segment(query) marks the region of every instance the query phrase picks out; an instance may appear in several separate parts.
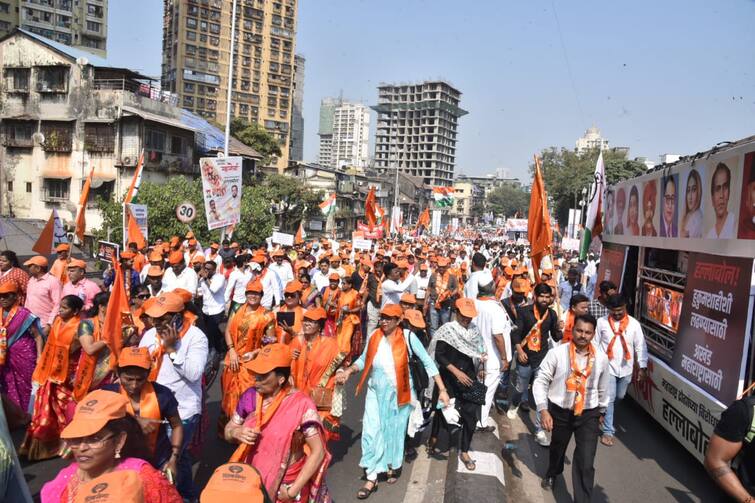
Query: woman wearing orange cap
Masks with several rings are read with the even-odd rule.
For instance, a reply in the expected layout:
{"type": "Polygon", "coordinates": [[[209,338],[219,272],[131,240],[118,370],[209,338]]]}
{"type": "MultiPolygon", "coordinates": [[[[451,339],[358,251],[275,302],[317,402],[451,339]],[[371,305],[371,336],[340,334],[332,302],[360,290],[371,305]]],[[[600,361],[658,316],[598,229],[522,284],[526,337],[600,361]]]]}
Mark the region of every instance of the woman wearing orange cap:
{"type": "Polygon", "coordinates": [[[360,314],[362,309],[361,298],[358,291],[353,288],[353,281],[351,276],[345,276],[341,281],[341,292],[338,298],[338,312],[336,324],[336,337],[340,352],[345,355],[349,355],[349,362],[353,356],[361,354],[360,314]]]}
{"type": "Polygon", "coordinates": [[[0,252],[0,284],[11,282],[15,282],[18,287],[19,304],[24,306],[29,278],[28,273],[21,268],[16,253],[10,250],[4,250],[0,252]]]}
{"type": "Polygon", "coordinates": [[[328,277],[329,283],[322,293],[322,305],[328,316],[325,328],[325,336],[335,336],[337,323],[339,298],[341,291],[339,288],[341,278],[338,273],[332,271],[328,277]]]}
{"type": "Polygon", "coordinates": [[[413,333],[406,334],[400,328],[404,310],[397,304],[388,304],[380,310],[380,327],[369,336],[366,349],[357,361],[336,377],[336,384],[344,384],[352,374],[362,371],[357,393],[367,381],[367,391],[363,419],[361,467],[366,471],[367,482],[357,493],[358,499],[367,499],[377,488],[377,478],[380,473],[387,473],[389,485],[396,482],[394,471],[402,467],[404,456],[404,444],[409,418],[413,410],[412,404],[416,399],[409,370],[409,350],[420,359],[428,375],[434,379],[439,392],[439,399],[447,406],[449,398],[437,368],[420,341],[413,333]]]}
{"type": "Polygon", "coordinates": [[[290,386],[292,355],[289,345],[274,343],[264,347],[254,359],[244,364],[255,378],[254,388],[248,390],[242,395],[234,415],[225,430],[225,439],[241,444],[229,461],[248,463],[258,469],[268,493],[279,502],[294,500],[308,502],[328,502],[330,498],[324,485],[325,475],[330,459],[324,440],[325,433],[315,404],[310,396],[290,386]]]}
{"type": "Polygon", "coordinates": [[[221,415],[219,419],[219,426],[223,428],[236,409],[239,398],[253,383],[251,376],[241,364],[251,358],[254,351],[258,350],[263,345],[263,339],[275,340],[275,318],[273,314],[261,306],[262,293],[262,284],[258,281],[250,281],[246,288],[247,303],[236,312],[228,323],[225,335],[225,339],[228,349],[225,357],[223,373],[221,379],[223,394],[221,415]]]}
{"type": "Polygon", "coordinates": [[[18,407],[17,415],[25,416],[28,410],[32,389],[32,375],[37,357],[42,352],[43,344],[42,331],[39,319],[19,303],[18,288],[15,282],[0,283],[0,394],[18,407]]]}
{"type": "Polygon", "coordinates": [[[31,381],[39,386],[34,401],[32,418],[19,453],[26,456],[31,461],[46,459],[59,455],[63,445],[60,439],[60,433],[72,416],[66,410],[69,404],[73,403],[73,380],[78,363],[80,345],[76,336],[80,319],[79,315],[83,307],[82,299],[74,295],[68,295],[61,298],[58,317],[54,321],[49,333],[45,346],[37,362],[31,381]]]}
{"type": "Polygon", "coordinates": [[[326,442],[339,439],[340,417],[340,412],[336,411],[337,416],[333,414],[333,396],[336,392],[335,385],[335,372],[341,367],[345,354],[340,350],[338,342],[335,338],[322,336],[326,315],[323,308],[311,308],[304,313],[303,330],[290,344],[293,356],[291,370],[295,387],[313,397],[324,426],[326,442]]]}
{"type": "Polygon", "coordinates": [[[284,290],[284,305],[280,307],[279,312],[286,313],[294,313],[294,318],[293,325],[287,325],[285,321],[279,321],[276,327],[276,335],[278,342],[287,343],[291,341],[295,336],[301,332],[304,312],[304,308],[300,304],[301,283],[295,280],[288,283],[284,290]]]}
{"type": "Polygon", "coordinates": [[[145,460],[146,440],[135,418],[127,413],[128,399],[122,395],[111,391],[97,390],[87,395],[77,407],[73,419],[61,434],[72,452],[75,461],[59,472],[55,479],[44,485],[41,491],[41,503],[69,503],[77,500],[77,495],[85,484],[98,477],[115,472],[128,471],[136,472],[141,483],[144,503],[179,503],[183,501],[177,491],[163,475],[145,460]]]}

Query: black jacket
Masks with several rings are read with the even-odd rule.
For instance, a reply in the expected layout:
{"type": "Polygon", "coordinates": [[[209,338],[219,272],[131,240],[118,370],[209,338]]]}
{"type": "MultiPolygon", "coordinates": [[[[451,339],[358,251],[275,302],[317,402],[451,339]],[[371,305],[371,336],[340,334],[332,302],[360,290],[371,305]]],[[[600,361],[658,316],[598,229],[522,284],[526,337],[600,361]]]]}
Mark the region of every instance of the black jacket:
{"type": "MultiPolygon", "coordinates": [[[[545,357],[549,349],[548,340],[548,336],[556,342],[560,341],[562,337],[562,333],[559,327],[557,313],[552,309],[548,308],[548,315],[541,328],[541,332],[542,338],[540,351],[534,352],[524,345],[523,349],[527,355],[529,363],[533,370],[537,368],[545,357]]],[[[517,308],[517,314],[516,325],[511,334],[512,344],[517,346],[528,335],[531,329],[536,323],[536,319],[533,310],[536,304],[530,304],[525,306],[517,308]]]]}

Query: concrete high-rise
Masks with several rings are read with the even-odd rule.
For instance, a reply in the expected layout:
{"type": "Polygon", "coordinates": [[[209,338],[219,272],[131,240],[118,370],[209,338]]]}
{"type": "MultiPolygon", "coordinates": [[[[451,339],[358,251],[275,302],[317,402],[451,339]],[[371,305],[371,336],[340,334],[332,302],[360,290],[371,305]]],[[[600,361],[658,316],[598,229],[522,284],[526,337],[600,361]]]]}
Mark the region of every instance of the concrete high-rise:
{"type": "Polygon", "coordinates": [[[296,55],[294,67],[294,79],[292,105],[290,153],[289,158],[294,161],[303,161],[304,120],[303,115],[303,99],[304,87],[305,65],[305,58],[301,55],[296,55]]]}
{"type": "Polygon", "coordinates": [[[453,182],[455,168],[458,118],[468,113],[459,107],[461,93],[445,81],[426,81],[418,83],[398,84],[384,84],[379,86],[378,104],[372,107],[378,113],[375,143],[374,166],[384,171],[396,168],[423,179],[425,184],[450,186],[453,182]]]}
{"type": "MultiPolygon", "coordinates": [[[[247,0],[238,2],[231,105],[232,116],[260,124],[279,141],[282,154],[271,163],[281,171],[287,166],[290,154],[290,134],[294,71],[294,59],[297,7],[297,0],[247,0]]],[[[163,89],[178,94],[183,107],[219,124],[225,124],[226,113],[230,51],[232,0],[164,0],[162,83],[163,89]]]]}
{"type": "Polygon", "coordinates": [[[369,159],[369,143],[370,109],[364,104],[346,101],[340,98],[326,98],[321,101],[319,130],[320,144],[318,161],[321,165],[336,168],[347,166],[363,168],[367,166],[369,159]]]}
{"type": "Polygon", "coordinates": [[[17,27],[66,45],[87,51],[102,57],[106,56],[108,0],[0,0],[0,38],[17,27]]]}

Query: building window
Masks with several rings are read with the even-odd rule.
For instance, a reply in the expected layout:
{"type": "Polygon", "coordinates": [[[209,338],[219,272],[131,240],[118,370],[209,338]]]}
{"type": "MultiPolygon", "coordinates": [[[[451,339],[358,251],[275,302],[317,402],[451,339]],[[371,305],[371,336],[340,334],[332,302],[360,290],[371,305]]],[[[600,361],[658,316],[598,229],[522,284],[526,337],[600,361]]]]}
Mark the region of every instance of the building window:
{"type": "Polygon", "coordinates": [[[176,155],[182,154],[182,138],[178,136],[171,136],[170,153],[176,155]]]}
{"type": "Polygon", "coordinates": [[[88,31],[96,32],[100,33],[101,23],[96,22],[92,21],[87,21],[86,23],[86,27],[88,31]]]}
{"type": "Polygon", "coordinates": [[[197,39],[197,37],[196,32],[191,31],[187,31],[186,34],[186,39],[190,41],[196,41],[197,39]]]}
{"type": "Polygon", "coordinates": [[[32,183],[30,182],[26,182],[25,184],[27,193],[31,193],[32,191],[32,183]]]}
{"type": "Polygon", "coordinates": [[[200,21],[200,31],[206,32],[208,29],[208,22],[206,21],[200,21]]]}
{"type": "Polygon", "coordinates": [[[44,140],[42,144],[44,150],[48,152],[72,152],[73,126],[73,122],[43,122],[41,129],[44,140]]]}
{"type": "MultiPolygon", "coordinates": [[[[186,27],[190,29],[196,29],[197,25],[197,21],[196,19],[187,17],[186,22],[186,27]]],[[[188,32],[187,35],[188,37],[188,32]]]]}
{"type": "Polygon", "coordinates": [[[192,96],[184,96],[183,101],[183,106],[187,108],[192,108],[194,104],[194,97],[192,96]]]}
{"type": "Polygon", "coordinates": [[[115,181],[103,181],[99,187],[91,187],[87,200],[87,207],[95,207],[97,199],[101,198],[106,201],[112,200],[113,195],[114,191],[115,181]]]}
{"type": "Polygon", "coordinates": [[[102,7],[97,5],[91,4],[87,4],[87,11],[88,15],[95,16],[93,17],[102,18],[103,16],[103,11],[102,7]]]}
{"type": "Polygon", "coordinates": [[[36,88],[37,92],[46,93],[51,93],[66,92],[67,88],[68,72],[68,66],[41,66],[37,68],[37,83],[36,88]]]}
{"type": "Polygon", "coordinates": [[[8,92],[29,92],[29,86],[30,68],[7,68],[5,71],[5,87],[8,92]]]}
{"type": "Polygon", "coordinates": [[[219,46],[219,37],[211,36],[209,40],[210,40],[210,44],[214,46],[219,46]]]}
{"type": "Polygon", "coordinates": [[[31,121],[9,121],[5,120],[3,126],[3,144],[9,147],[33,147],[33,141],[32,136],[35,130],[35,123],[31,121]]]}
{"type": "Polygon", "coordinates": [[[209,29],[210,33],[217,34],[221,33],[220,32],[220,25],[216,23],[210,23],[209,25],[209,29]]]}
{"type": "Polygon", "coordinates": [[[196,46],[188,44],[187,44],[185,50],[186,48],[186,54],[190,55],[194,55],[196,52],[196,46]]]}
{"type": "Polygon", "coordinates": [[[13,192],[13,181],[8,181],[7,184],[7,191],[9,192],[13,192]]]}
{"type": "Polygon", "coordinates": [[[66,201],[69,199],[70,185],[70,178],[62,179],[57,179],[45,178],[43,181],[43,193],[42,198],[44,201],[55,202],[66,201]]]}
{"type": "Polygon", "coordinates": [[[114,152],[115,148],[115,129],[112,123],[107,123],[101,124],[97,123],[85,124],[85,150],[89,152],[114,152]]]}
{"type": "Polygon", "coordinates": [[[147,129],[145,136],[145,146],[147,150],[162,152],[164,151],[165,147],[166,136],[164,132],[155,130],[151,130],[147,129]]]}
{"type": "Polygon", "coordinates": [[[0,2],[0,13],[6,13],[6,14],[10,12],[10,5],[6,2],[0,2]]]}
{"type": "Polygon", "coordinates": [[[193,93],[195,90],[195,84],[186,82],[184,84],[184,91],[187,92],[193,93]]]}

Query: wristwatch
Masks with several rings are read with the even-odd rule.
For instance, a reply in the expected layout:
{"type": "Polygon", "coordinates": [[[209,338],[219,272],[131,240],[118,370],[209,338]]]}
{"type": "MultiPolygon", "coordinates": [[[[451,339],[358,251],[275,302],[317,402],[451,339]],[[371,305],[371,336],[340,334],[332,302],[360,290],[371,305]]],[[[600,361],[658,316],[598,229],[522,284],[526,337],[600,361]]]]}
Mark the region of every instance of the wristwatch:
{"type": "Polygon", "coordinates": [[[177,353],[175,352],[173,352],[168,354],[170,360],[173,361],[177,358],[177,353]]]}

